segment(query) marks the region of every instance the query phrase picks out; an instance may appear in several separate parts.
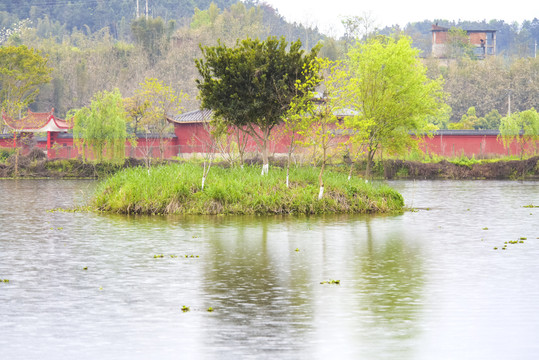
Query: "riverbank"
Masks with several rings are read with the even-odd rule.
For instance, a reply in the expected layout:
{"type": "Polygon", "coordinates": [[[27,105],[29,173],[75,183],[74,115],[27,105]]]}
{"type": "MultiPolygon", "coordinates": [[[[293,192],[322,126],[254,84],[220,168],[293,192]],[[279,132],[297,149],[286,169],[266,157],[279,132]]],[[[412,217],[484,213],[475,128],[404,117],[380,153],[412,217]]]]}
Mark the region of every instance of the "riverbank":
{"type": "MultiPolygon", "coordinates": [[[[437,162],[426,162],[392,159],[376,163],[373,172],[373,177],[380,179],[441,179],[462,180],[477,179],[516,180],[539,180],[539,155],[523,160],[509,160],[503,159],[479,160],[466,158],[448,161],[444,160],[437,162]]],[[[144,166],[146,162],[142,159],[127,158],[123,164],[98,163],[86,162],[76,159],[62,159],[48,160],[43,152],[38,150],[24,156],[19,156],[17,161],[13,155],[5,159],[0,159],[0,178],[23,178],[92,179],[104,178],[124,169],[133,167],[144,166]]],[[[364,175],[365,164],[359,163],[354,167],[354,174],[364,175]]],[[[271,163],[273,168],[283,167],[285,162],[274,159],[271,163]]],[[[347,166],[336,165],[332,167],[337,171],[348,172],[347,166]]],[[[152,160],[152,164],[169,163],[174,161],[164,161],[152,160]]],[[[259,164],[254,159],[250,164],[259,164]]]]}
{"type": "Polygon", "coordinates": [[[367,183],[359,178],[347,179],[347,175],[341,172],[327,171],[324,176],[325,190],[323,198],[319,200],[318,174],[319,170],[311,167],[294,168],[290,174],[290,187],[286,188],[286,170],[272,167],[268,176],[260,176],[260,166],[246,166],[242,168],[231,168],[213,167],[206,180],[204,190],[201,189],[202,169],[200,165],[189,163],[179,163],[155,167],[148,170],[140,167],[123,170],[108,178],[99,185],[91,204],[96,210],[110,212],[128,214],[206,214],[210,215],[223,214],[255,214],[259,215],[284,214],[372,213],[382,213],[403,211],[404,201],[400,194],[386,185],[367,183]]]}
{"type": "Polygon", "coordinates": [[[40,150],[36,149],[35,151],[31,151],[28,155],[20,156],[11,155],[5,159],[0,159],[0,178],[21,178],[36,179],[40,178],[63,179],[94,179],[103,178],[115,173],[123,169],[140,166],[144,166],[144,160],[131,158],[126,159],[123,164],[84,162],[78,159],[58,159],[48,160],[45,154],[40,150]]]}
{"type": "Polygon", "coordinates": [[[477,179],[496,180],[539,180],[539,155],[528,159],[518,160],[484,160],[466,159],[452,162],[445,160],[436,163],[399,160],[386,160],[378,170],[379,175],[386,179],[440,179],[463,180],[477,179]]]}

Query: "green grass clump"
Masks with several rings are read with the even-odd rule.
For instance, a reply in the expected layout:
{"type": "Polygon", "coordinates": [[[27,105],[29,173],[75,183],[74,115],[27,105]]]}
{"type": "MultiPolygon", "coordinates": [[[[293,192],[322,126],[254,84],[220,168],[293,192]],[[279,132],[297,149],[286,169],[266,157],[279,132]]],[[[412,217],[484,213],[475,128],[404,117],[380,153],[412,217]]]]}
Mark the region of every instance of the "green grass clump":
{"type": "Polygon", "coordinates": [[[198,165],[190,163],[160,165],[148,171],[144,168],[130,168],[111,176],[99,185],[92,201],[92,205],[96,210],[128,214],[312,214],[339,213],[366,213],[402,211],[404,204],[402,196],[386,185],[366,183],[361,179],[347,180],[347,174],[327,171],[324,175],[325,191],[323,199],[319,201],[318,170],[310,167],[293,169],[290,174],[290,188],[286,187],[285,170],[278,168],[272,168],[268,176],[261,176],[259,167],[229,168],[212,167],[202,192],[201,188],[202,168],[198,165]]]}

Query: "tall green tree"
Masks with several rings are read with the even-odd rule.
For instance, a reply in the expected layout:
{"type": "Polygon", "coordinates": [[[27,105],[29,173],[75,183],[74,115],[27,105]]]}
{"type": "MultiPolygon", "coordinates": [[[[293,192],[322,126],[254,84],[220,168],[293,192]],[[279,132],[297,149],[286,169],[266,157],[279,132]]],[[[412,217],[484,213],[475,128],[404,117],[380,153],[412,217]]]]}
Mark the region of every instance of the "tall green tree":
{"type": "Polygon", "coordinates": [[[38,94],[41,86],[47,83],[51,80],[50,74],[52,70],[47,64],[48,58],[36,50],[27,48],[26,46],[2,46],[0,49],[0,106],[9,116],[16,117],[20,117],[21,111],[34,101],[38,94]]]}
{"type": "Polygon", "coordinates": [[[117,89],[111,92],[106,91],[100,92],[95,94],[89,106],[72,112],[74,119],[74,125],[73,132],[75,143],[82,149],[85,160],[88,156],[89,149],[99,163],[105,159],[115,162],[120,162],[124,160],[125,156],[125,147],[127,135],[126,130],[126,115],[121,94],[117,89]]]}
{"type": "MultiPolygon", "coordinates": [[[[301,40],[288,44],[284,37],[279,38],[270,37],[265,40],[247,39],[237,42],[235,47],[230,48],[222,44],[212,47],[201,47],[204,58],[196,60],[195,64],[201,76],[197,83],[203,108],[214,110],[215,115],[232,125],[245,130],[258,144],[263,160],[263,174],[267,173],[269,166],[268,142],[273,128],[282,122],[282,117],[288,110],[293,98],[297,96],[296,80],[303,81],[312,75],[304,72],[305,65],[314,61],[319,50],[317,45],[308,53],[301,49],[301,40]]],[[[308,91],[313,89],[305,89],[301,91],[308,91]]]]}
{"type": "Polygon", "coordinates": [[[358,44],[348,52],[348,61],[353,85],[352,94],[353,98],[352,103],[360,115],[348,118],[346,126],[365,134],[366,139],[367,171],[368,176],[375,154],[383,148],[392,152],[401,153],[414,144],[410,132],[421,133],[427,126],[429,117],[441,110],[444,96],[441,79],[431,80],[426,75],[426,69],[418,57],[418,50],[411,47],[411,40],[407,37],[402,37],[397,40],[387,37],[378,37],[358,44]]]}

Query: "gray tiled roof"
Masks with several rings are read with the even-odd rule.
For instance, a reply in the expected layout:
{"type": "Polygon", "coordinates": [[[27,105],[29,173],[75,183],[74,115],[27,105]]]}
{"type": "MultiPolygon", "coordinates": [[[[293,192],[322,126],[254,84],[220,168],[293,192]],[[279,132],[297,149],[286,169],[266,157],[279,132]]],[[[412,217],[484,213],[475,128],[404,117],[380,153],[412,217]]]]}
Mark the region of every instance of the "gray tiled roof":
{"type": "Polygon", "coordinates": [[[196,123],[207,122],[212,119],[213,111],[206,109],[197,110],[170,117],[169,115],[169,120],[173,122],[180,123],[196,123]]]}
{"type": "MultiPolygon", "coordinates": [[[[206,109],[197,110],[173,116],[169,116],[168,118],[171,122],[180,123],[198,123],[207,122],[211,120],[213,115],[213,111],[206,109]]],[[[350,109],[344,109],[337,111],[334,115],[338,117],[353,116],[358,114],[358,112],[350,109]]]]}

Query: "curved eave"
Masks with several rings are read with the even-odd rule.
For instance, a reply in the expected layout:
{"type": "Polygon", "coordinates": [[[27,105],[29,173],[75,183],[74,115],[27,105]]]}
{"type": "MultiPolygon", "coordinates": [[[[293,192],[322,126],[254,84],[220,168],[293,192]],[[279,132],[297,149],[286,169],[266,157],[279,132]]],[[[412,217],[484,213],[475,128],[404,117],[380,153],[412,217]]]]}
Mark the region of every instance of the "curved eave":
{"type": "Polygon", "coordinates": [[[33,133],[40,132],[66,132],[73,127],[64,120],[55,118],[53,114],[55,109],[53,109],[47,113],[34,113],[28,110],[28,116],[20,120],[16,121],[9,117],[3,111],[2,116],[5,124],[15,132],[29,132],[33,133]]]}

